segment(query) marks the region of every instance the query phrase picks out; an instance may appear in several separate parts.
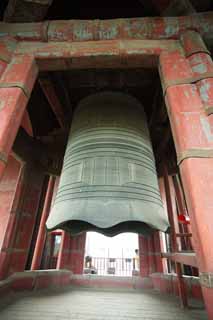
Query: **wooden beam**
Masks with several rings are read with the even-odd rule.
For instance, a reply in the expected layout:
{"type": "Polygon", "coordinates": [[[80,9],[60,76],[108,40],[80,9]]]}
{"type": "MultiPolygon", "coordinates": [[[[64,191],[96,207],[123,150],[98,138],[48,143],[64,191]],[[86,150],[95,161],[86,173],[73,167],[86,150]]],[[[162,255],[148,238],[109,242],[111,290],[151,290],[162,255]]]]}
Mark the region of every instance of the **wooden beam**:
{"type": "Polygon", "coordinates": [[[110,20],[81,20],[46,21],[38,23],[0,23],[0,35],[3,36],[8,35],[13,36],[20,41],[27,40],[51,42],[70,42],[103,41],[107,40],[108,41],[122,39],[154,40],[173,39],[179,39],[181,34],[188,29],[196,30],[207,39],[212,39],[213,25],[213,12],[207,12],[203,13],[197,13],[189,16],[173,17],[153,17],[125,18],[110,20]]]}
{"type": "Polygon", "coordinates": [[[59,123],[62,129],[65,129],[66,127],[66,119],[64,113],[63,107],[56,93],[54,86],[49,78],[40,78],[39,81],[39,83],[47,100],[48,100],[49,104],[59,123]]]}
{"type": "Polygon", "coordinates": [[[179,252],[169,253],[165,252],[167,253],[162,253],[162,257],[165,258],[166,258],[172,261],[197,268],[197,261],[196,256],[194,252],[179,252]]]}

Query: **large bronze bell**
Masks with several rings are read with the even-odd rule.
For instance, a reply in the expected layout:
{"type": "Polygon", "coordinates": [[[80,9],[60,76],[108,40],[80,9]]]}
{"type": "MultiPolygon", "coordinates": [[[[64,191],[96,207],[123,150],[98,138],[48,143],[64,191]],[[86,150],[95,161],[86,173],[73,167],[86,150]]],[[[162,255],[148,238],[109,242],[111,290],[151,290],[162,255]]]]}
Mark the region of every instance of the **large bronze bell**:
{"type": "Polygon", "coordinates": [[[75,111],[67,146],[58,190],[54,204],[47,222],[48,231],[58,228],[63,229],[73,234],[77,234],[83,231],[96,231],[109,236],[113,236],[122,232],[134,232],[145,235],[151,233],[153,229],[166,231],[169,225],[167,216],[163,208],[159,190],[154,158],[144,111],[140,103],[133,97],[125,94],[112,92],[103,92],[88,97],[82,100],[75,111]]]}

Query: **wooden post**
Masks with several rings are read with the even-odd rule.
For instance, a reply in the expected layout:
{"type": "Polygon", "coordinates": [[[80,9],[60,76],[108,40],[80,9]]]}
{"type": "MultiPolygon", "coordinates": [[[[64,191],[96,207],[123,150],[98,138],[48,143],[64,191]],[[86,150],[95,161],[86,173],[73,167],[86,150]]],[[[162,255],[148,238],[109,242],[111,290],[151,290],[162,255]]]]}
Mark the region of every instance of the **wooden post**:
{"type": "Polygon", "coordinates": [[[209,319],[213,319],[213,252],[212,248],[213,238],[212,208],[213,204],[212,193],[213,195],[213,139],[212,128],[213,120],[212,116],[213,90],[213,63],[208,51],[199,34],[194,31],[187,31],[181,38],[185,54],[176,51],[166,52],[160,56],[160,70],[163,88],[178,159],[178,161],[190,217],[195,250],[197,257],[203,295],[209,319]]]}
{"type": "Polygon", "coordinates": [[[27,105],[28,100],[30,96],[36,79],[37,78],[38,70],[34,60],[34,57],[29,55],[14,55],[11,60],[9,64],[5,67],[4,71],[1,75],[0,80],[0,149],[0,179],[2,177],[6,163],[17,133],[20,126],[25,109],[27,105]]]}
{"type": "Polygon", "coordinates": [[[31,270],[38,270],[40,267],[42,256],[46,238],[46,226],[45,228],[46,221],[50,211],[51,204],[54,188],[55,177],[50,177],[49,180],[44,206],[42,213],[37,239],[33,257],[31,268],[31,270]]]}

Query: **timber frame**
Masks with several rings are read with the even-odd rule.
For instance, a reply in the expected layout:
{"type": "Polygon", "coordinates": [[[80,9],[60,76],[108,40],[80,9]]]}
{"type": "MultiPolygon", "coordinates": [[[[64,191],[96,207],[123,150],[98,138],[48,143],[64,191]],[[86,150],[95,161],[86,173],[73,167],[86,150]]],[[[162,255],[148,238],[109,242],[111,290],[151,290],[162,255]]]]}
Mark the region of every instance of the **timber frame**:
{"type": "MultiPolygon", "coordinates": [[[[25,110],[39,71],[53,71],[73,69],[106,68],[132,68],[136,67],[159,68],[160,77],[171,126],[176,149],[179,167],[182,178],[189,211],[191,217],[193,234],[196,240],[195,248],[199,270],[209,279],[213,271],[213,253],[210,246],[213,241],[212,228],[205,225],[212,225],[212,216],[211,212],[213,188],[213,135],[211,129],[213,102],[213,61],[203,39],[211,48],[213,31],[213,13],[204,13],[185,17],[171,18],[146,18],[122,19],[107,21],[58,21],[23,24],[14,24],[0,23],[0,30],[1,41],[0,48],[0,176],[2,176],[25,110]],[[208,194],[203,190],[204,185],[208,185],[208,194]],[[205,224],[200,218],[201,211],[205,224]]],[[[211,301],[213,301],[213,288],[203,280],[203,275],[201,281],[204,298],[209,316],[213,318],[213,311],[211,301]]],[[[181,262],[188,261],[182,254],[181,262]]],[[[179,259],[174,254],[170,259],[179,259]]]]}

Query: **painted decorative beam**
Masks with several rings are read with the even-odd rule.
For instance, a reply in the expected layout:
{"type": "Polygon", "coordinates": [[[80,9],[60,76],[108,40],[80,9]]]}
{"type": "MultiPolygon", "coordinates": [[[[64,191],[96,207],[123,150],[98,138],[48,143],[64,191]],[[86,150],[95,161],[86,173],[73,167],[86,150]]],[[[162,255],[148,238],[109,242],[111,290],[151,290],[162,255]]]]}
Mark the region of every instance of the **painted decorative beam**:
{"type": "Polygon", "coordinates": [[[20,42],[15,52],[17,55],[32,54],[35,58],[40,71],[59,71],[73,69],[80,69],[97,68],[126,68],[137,67],[142,68],[157,67],[158,63],[158,57],[162,52],[170,50],[175,51],[181,50],[180,41],[174,40],[113,40],[109,41],[97,41],[75,42],[70,43],[68,42],[51,42],[47,43],[41,42],[20,42]]]}
{"type": "Polygon", "coordinates": [[[194,14],[190,16],[172,17],[158,17],[136,18],[105,20],[75,20],[53,21],[48,21],[37,23],[0,23],[0,36],[10,35],[21,41],[28,41],[63,42],[65,41],[70,42],[108,40],[123,39],[157,40],[168,39],[178,39],[181,33],[189,28],[197,31],[208,41],[213,41],[213,12],[207,12],[205,13],[194,14]]]}

